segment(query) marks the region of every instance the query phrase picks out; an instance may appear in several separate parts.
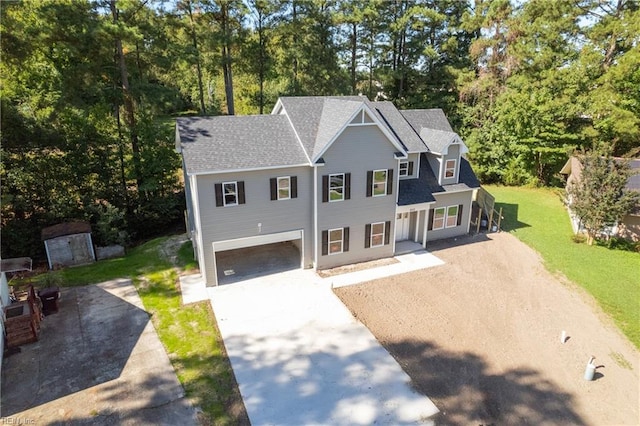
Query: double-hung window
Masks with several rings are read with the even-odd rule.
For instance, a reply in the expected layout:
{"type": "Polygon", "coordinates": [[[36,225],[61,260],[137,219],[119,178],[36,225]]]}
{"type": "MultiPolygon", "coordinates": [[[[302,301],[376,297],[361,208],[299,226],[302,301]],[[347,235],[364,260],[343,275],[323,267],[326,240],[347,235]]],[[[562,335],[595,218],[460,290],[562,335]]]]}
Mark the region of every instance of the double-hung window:
{"type": "Polygon", "coordinates": [[[456,160],[454,159],[450,159],[445,161],[445,177],[446,179],[453,178],[455,177],[456,167],[456,160]]]}
{"type": "Polygon", "coordinates": [[[277,178],[277,194],[278,200],[285,200],[291,198],[290,193],[290,177],[281,177],[277,178]]]}
{"type": "Polygon", "coordinates": [[[350,186],[351,178],[351,173],[335,173],[335,174],[322,175],[322,202],[336,202],[351,199],[351,194],[350,186]]]}
{"type": "Polygon", "coordinates": [[[329,175],[329,201],[331,202],[336,201],[340,201],[344,200],[344,176],[343,172],[338,174],[333,174],[329,175]]]}
{"type": "Polygon", "coordinates": [[[433,222],[432,229],[436,230],[445,228],[445,213],[446,209],[445,207],[441,207],[439,208],[434,209],[433,222]]]}
{"type": "Polygon", "coordinates": [[[365,248],[381,247],[390,243],[391,221],[385,222],[378,222],[365,225],[365,248]]]}
{"type": "Polygon", "coordinates": [[[408,161],[401,161],[399,165],[399,176],[404,177],[409,175],[408,171],[409,167],[409,165],[408,161]]]}
{"type": "Polygon", "coordinates": [[[338,254],[349,251],[349,227],[342,228],[336,228],[322,231],[322,255],[331,255],[338,254]]]}
{"type": "Polygon", "coordinates": [[[238,204],[238,199],[237,182],[223,182],[223,194],[224,206],[232,206],[238,204]]]}
{"type": "Polygon", "coordinates": [[[463,205],[456,205],[436,208],[430,211],[429,230],[437,230],[459,226],[462,224],[462,217],[463,205]]]}
{"type": "Polygon", "coordinates": [[[392,194],[393,182],[393,169],[381,169],[377,170],[371,170],[367,172],[367,180],[366,197],[377,197],[392,194]]]}
{"type": "Polygon", "coordinates": [[[451,206],[447,207],[446,224],[445,226],[448,228],[457,226],[458,216],[458,211],[459,207],[460,206],[456,205],[455,206],[451,206]]]}
{"type": "Polygon", "coordinates": [[[371,247],[376,247],[384,245],[385,225],[383,221],[378,223],[373,223],[371,227],[371,235],[370,239],[371,247]]]}
{"type": "Polygon", "coordinates": [[[374,197],[379,196],[383,196],[387,194],[387,169],[381,170],[374,170],[373,177],[373,184],[372,193],[374,197]]]}
{"type": "Polygon", "coordinates": [[[245,196],[244,181],[229,181],[215,184],[216,206],[221,207],[236,206],[241,204],[245,204],[245,196]]]}
{"type": "Polygon", "coordinates": [[[270,197],[272,201],[277,200],[286,200],[293,199],[297,198],[297,176],[281,176],[283,177],[271,178],[270,181],[270,197]]]}

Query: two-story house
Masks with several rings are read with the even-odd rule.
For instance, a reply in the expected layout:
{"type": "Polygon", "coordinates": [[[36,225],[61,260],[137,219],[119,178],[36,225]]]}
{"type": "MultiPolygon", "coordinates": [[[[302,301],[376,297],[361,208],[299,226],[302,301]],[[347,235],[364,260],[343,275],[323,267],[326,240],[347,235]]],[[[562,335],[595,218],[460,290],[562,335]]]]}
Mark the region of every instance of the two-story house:
{"type": "Polygon", "coordinates": [[[286,241],[292,241],[300,251],[300,267],[322,269],[393,256],[397,241],[410,240],[426,246],[426,241],[468,234],[474,192],[480,185],[464,155],[468,149],[451,127],[441,109],[399,111],[391,102],[371,102],[365,97],[281,97],[270,115],[178,118],[176,133],[176,149],[182,154],[187,205],[188,227],[202,274],[208,285],[217,285],[216,252],[286,241]]]}

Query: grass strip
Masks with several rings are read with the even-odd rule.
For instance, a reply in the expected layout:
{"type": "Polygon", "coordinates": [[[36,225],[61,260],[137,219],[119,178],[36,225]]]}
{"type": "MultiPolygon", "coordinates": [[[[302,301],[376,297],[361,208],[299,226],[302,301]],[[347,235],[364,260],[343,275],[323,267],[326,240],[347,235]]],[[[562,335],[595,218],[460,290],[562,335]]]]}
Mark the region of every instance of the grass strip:
{"type": "Polygon", "coordinates": [[[123,258],[100,261],[94,264],[60,271],[67,285],[76,286],[103,282],[108,280],[127,277],[132,279],[146,310],[150,313],[154,325],[189,400],[201,409],[200,420],[202,424],[228,425],[237,424],[239,420],[230,416],[229,407],[240,400],[230,364],[226,356],[210,303],[206,301],[182,306],[180,293],[177,287],[179,270],[185,265],[189,267],[189,247],[181,246],[177,258],[181,268],[177,269],[160,253],[168,237],[163,237],[148,242],[133,249],[123,258]]]}

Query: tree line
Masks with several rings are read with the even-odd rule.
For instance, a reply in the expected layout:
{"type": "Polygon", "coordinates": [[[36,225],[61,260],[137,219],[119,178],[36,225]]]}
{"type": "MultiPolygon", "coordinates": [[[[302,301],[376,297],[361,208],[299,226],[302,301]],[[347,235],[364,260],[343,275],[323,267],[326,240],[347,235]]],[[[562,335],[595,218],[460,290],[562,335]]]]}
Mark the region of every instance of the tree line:
{"type": "Polygon", "coordinates": [[[98,244],[138,241],[181,222],[184,205],[179,159],[173,150],[174,131],[172,117],[183,114],[211,115],[268,113],[280,95],[364,95],[373,100],[390,100],[400,108],[443,108],[470,148],[469,157],[483,183],[556,185],[557,173],[572,149],[606,145],[615,155],[638,156],[640,144],[640,6],[635,0],[539,0],[522,1],[494,0],[54,0],[0,2],[2,92],[1,97],[2,256],[43,255],[38,233],[45,226],[72,218],[91,221],[98,244]]]}

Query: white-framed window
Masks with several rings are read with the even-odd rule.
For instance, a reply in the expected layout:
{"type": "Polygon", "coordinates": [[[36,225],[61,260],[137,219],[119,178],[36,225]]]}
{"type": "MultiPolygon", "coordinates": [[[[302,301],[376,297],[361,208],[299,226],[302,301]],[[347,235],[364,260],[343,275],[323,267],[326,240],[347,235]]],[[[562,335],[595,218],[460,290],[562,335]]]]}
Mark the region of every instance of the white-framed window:
{"type": "Polygon", "coordinates": [[[277,200],[287,200],[291,198],[291,180],[289,176],[284,177],[277,177],[277,200]]]}
{"type": "Polygon", "coordinates": [[[223,200],[224,206],[233,206],[238,205],[238,195],[237,182],[223,182],[222,186],[223,188],[223,200]]]}
{"type": "Polygon", "coordinates": [[[408,161],[401,161],[399,165],[399,176],[403,177],[404,176],[408,176],[408,173],[409,165],[408,161]]]}
{"type": "Polygon", "coordinates": [[[445,163],[445,175],[444,175],[446,179],[453,178],[455,177],[456,167],[456,160],[454,159],[447,159],[445,163]]]}
{"type": "Polygon", "coordinates": [[[434,209],[433,221],[432,228],[433,230],[444,229],[445,225],[445,218],[446,208],[444,207],[441,207],[434,209]]]}
{"type": "Polygon", "coordinates": [[[337,228],[335,229],[330,229],[328,232],[328,239],[329,255],[343,253],[343,246],[344,228],[337,228]]]}
{"type": "Polygon", "coordinates": [[[386,168],[381,170],[374,170],[373,174],[372,189],[372,193],[374,197],[379,196],[383,196],[387,194],[387,172],[386,168]]]}
{"type": "Polygon", "coordinates": [[[385,237],[385,222],[379,222],[371,224],[370,247],[378,247],[384,245],[385,237]]]}
{"type": "Polygon", "coordinates": [[[447,207],[446,221],[446,225],[444,225],[448,228],[457,226],[458,212],[459,205],[455,205],[447,207]]]}
{"type": "Polygon", "coordinates": [[[329,174],[329,202],[340,201],[344,200],[344,173],[337,174],[329,174]]]}

